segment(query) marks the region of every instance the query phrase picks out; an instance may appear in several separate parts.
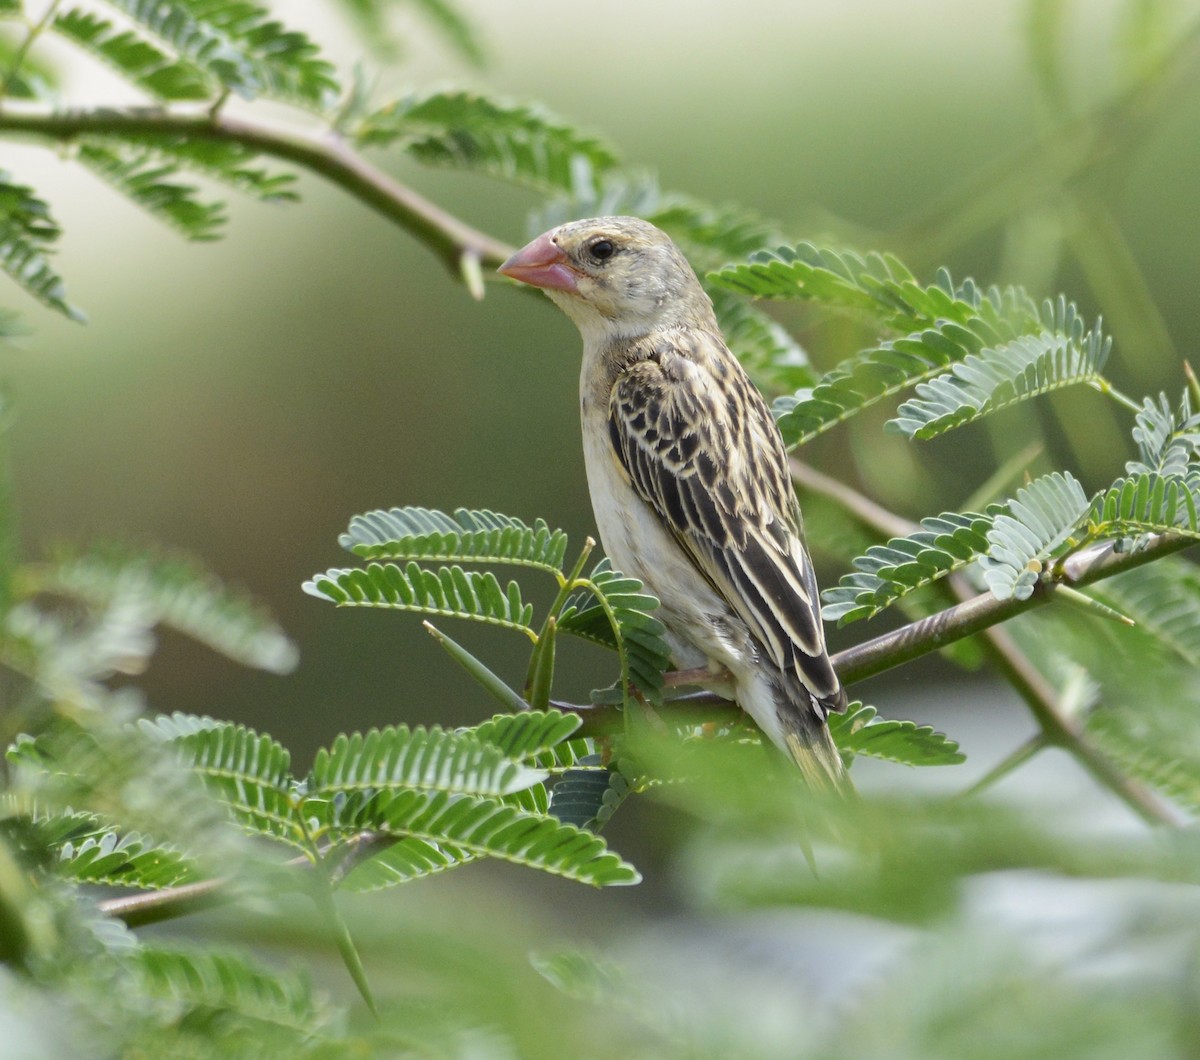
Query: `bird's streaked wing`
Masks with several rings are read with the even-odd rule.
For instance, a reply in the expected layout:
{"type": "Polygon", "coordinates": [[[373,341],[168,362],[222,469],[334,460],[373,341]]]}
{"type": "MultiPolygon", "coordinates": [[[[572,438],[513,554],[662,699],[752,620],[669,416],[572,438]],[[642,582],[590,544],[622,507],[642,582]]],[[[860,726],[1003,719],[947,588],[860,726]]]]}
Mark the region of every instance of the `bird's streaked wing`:
{"type": "Polygon", "coordinates": [[[768,410],[717,335],[687,328],[663,333],[613,383],[609,406],[610,441],[637,494],[654,508],[675,535],[697,567],[747,625],[776,667],[793,671],[816,698],[835,708],[839,685],[824,649],[814,573],[800,537],[799,509],[787,473],[786,455],[768,410]]]}

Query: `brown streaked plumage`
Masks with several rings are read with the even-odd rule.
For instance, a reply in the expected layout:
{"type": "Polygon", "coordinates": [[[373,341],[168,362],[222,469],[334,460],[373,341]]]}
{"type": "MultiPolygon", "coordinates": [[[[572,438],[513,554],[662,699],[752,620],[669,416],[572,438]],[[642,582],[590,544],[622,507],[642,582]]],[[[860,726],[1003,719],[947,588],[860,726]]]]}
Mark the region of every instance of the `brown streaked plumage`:
{"type": "Polygon", "coordinates": [[[581,410],[587,475],[601,540],[615,567],[639,578],[662,600],[662,615],[678,667],[710,669],[708,686],[734,697],[777,745],[794,759],[814,786],[839,788],[848,783],[826,725],[827,713],[845,709],[846,699],[826,652],[814,572],[803,543],[800,511],[788,475],[786,453],[768,408],[721,336],[710,301],[683,255],[662,231],[634,217],[608,217],[567,223],[535,239],[501,267],[501,273],[542,288],[578,326],[585,343],[581,378],[581,410]]]}

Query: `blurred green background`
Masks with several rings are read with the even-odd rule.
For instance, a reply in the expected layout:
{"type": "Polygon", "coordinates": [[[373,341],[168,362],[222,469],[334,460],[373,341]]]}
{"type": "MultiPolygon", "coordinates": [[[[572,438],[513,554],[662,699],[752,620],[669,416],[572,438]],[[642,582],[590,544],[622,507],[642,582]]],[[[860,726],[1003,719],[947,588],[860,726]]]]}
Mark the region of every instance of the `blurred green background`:
{"type": "MultiPolygon", "coordinates": [[[[546,301],[498,284],[478,303],[415,241],[315,178],[302,179],[303,205],[272,209],[234,200],[225,240],[191,247],[52,151],[4,143],[2,165],[49,200],[66,233],[57,263],[91,322],[80,328],[24,302],[14,287],[4,301],[20,306],[34,334],[4,360],[17,408],[12,440],[24,540],[33,551],[56,539],[148,539],[195,553],[223,577],[262,596],[301,645],[300,670],[285,678],[249,672],[172,639],[139,683],[154,706],[235,718],[280,736],[300,762],[338,731],[395,721],[471,723],[493,707],[407,615],[336,610],[299,592],[309,574],[346,561],[335,538],[352,514],[380,506],[485,507],[564,527],[577,543],[593,529],[577,436],[577,333],[546,301]]],[[[1037,155],[1010,175],[982,223],[954,231],[916,224],[950,204],[984,203],[976,177],[1051,133],[1056,119],[1100,107],[1128,82],[1129,11],[1149,5],[1091,2],[1063,6],[1063,111],[1056,117],[1036,90],[1030,30],[1029,2],[688,3],[529,4],[464,2],[492,57],[484,71],[469,70],[415,21],[407,53],[381,76],[381,93],[452,82],[539,102],[609,138],[627,161],[656,170],[663,187],[755,207],[795,236],[896,251],[926,279],[939,264],[986,282],[1023,282],[1038,296],[1065,290],[1090,315],[1105,305],[1117,343],[1113,378],[1138,393],[1179,386],[1171,346],[1186,354],[1195,328],[1196,247],[1200,244],[1200,82],[1187,78],[1153,101],[1138,138],[1121,141],[1117,159],[1069,175],[1118,227],[1126,258],[1078,257],[1096,224],[1084,216],[1075,229],[1037,155]],[[1162,322],[1097,295],[1120,266],[1152,293],[1162,322]]],[[[908,516],[961,504],[994,460],[1021,447],[1036,424],[1046,426],[1056,465],[1071,467],[1090,489],[1119,471],[1127,442],[1095,395],[1083,393],[1053,403],[1086,427],[1070,443],[1048,410],[1024,410],[931,444],[833,432],[805,454],[828,473],[859,483],[908,516]]],[[[473,178],[383,159],[401,178],[494,236],[519,244],[536,197],[473,178]]],[[[956,679],[934,664],[871,686],[881,710],[940,721],[958,736],[956,679]]],[[[343,67],[362,54],[362,42],[331,6],[281,2],[279,16],[312,34],[343,67]]],[[[68,98],[122,102],[128,92],[72,52],[68,98]]],[[[523,647],[474,627],[453,632],[515,681],[523,647]]],[[[818,364],[828,367],[862,337],[816,326],[789,307],[818,364]]],[[[576,697],[611,677],[609,659],[581,649],[557,693],[576,697]]],[[[1188,23],[1196,4],[1153,5],[1167,22],[1188,23]]],[[[842,572],[823,567],[825,585],[842,572]]]]}

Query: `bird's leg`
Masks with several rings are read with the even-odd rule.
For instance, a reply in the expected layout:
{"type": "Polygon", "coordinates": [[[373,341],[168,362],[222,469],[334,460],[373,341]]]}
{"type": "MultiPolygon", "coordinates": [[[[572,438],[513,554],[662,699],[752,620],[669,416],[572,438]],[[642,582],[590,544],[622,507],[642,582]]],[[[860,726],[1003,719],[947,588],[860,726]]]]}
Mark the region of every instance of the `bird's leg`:
{"type": "Polygon", "coordinates": [[[666,735],[670,731],[666,724],[645,698],[640,689],[631,682],[628,687],[632,697],[641,707],[644,717],[651,728],[659,735],[666,735]]]}
{"type": "Polygon", "coordinates": [[[708,666],[683,670],[669,671],[663,675],[664,687],[675,687],[689,685],[696,685],[708,682],[712,679],[713,673],[708,666]]]}

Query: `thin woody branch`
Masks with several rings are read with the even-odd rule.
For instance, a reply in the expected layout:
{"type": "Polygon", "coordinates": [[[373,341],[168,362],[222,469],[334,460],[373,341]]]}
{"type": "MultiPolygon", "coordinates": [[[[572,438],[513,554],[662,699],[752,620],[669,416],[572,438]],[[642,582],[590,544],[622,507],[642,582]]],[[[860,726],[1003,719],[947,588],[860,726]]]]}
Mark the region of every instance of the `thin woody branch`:
{"type": "Polygon", "coordinates": [[[182,136],[195,140],[235,143],[260,154],[292,163],[321,176],[410,233],[436,253],[449,269],[458,274],[464,259],[470,258],[482,265],[497,266],[511,254],[513,248],[472,227],[366,161],[332,131],[320,137],[288,131],[224,113],[179,113],[159,108],[79,109],[52,111],[0,109],[0,131],[64,144],[87,136],[131,137],[150,134],[182,136]]]}

